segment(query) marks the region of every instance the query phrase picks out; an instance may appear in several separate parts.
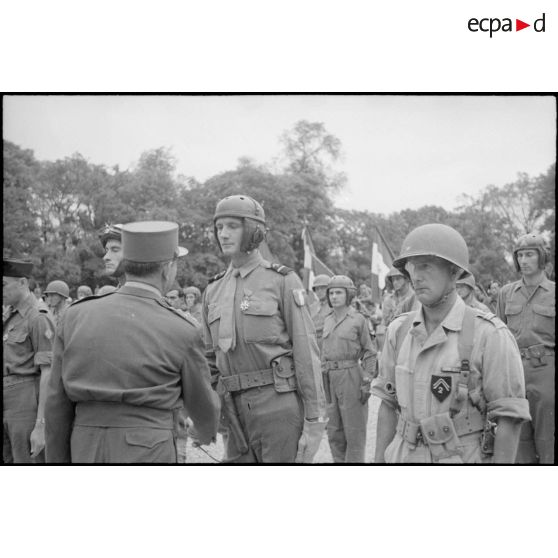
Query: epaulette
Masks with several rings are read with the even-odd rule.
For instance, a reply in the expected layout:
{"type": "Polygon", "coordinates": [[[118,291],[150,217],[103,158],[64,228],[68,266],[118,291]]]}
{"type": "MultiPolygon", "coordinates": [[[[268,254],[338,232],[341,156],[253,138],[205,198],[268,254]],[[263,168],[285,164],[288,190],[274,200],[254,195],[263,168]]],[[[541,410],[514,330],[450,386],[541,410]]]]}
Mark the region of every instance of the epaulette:
{"type": "Polygon", "coordinates": [[[114,294],[118,291],[114,291],[101,295],[97,295],[93,294],[74,301],[69,306],[73,306],[89,300],[93,300],[100,299],[114,294]]]}
{"type": "Polygon", "coordinates": [[[208,284],[220,279],[226,274],[226,270],[223,270],[223,271],[217,274],[208,280],[208,284]]]}
{"type": "Polygon", "coordinates": [[[485,312],[479,309],[476,309],[476,315],[481,318],[493,324],[496,328],[507,327],[502,320],[492,312],[485,312]]]}
{"type": "Polygon", "coordinates": [[[169,310],[192,325],[196,327],[199,325],[195,319],[183,310],[175,308],[168,303],[165,299],[157,299],[157,301],[160,305],[169,310]]]}
{"type": "Polygon", "coordinates": [[[269,268],[281,274],[286,276],[287,275],[294,270],[288,267],[281,264],[274,263],[270,263],[269,268]]]}

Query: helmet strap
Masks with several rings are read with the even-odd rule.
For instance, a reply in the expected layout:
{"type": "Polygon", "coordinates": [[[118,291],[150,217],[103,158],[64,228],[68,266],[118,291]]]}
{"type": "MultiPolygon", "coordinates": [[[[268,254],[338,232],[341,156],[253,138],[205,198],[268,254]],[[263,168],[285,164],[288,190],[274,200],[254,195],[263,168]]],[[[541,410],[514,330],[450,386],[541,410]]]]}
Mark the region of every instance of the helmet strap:
{"type": "Polygon", "coordinates": [[[426,304],[422,303],[426,307],[431,309],[436,308],[441,305],[445,303],[451,295],[452,293],[456,291],[456,289],[455,284],[454,286],[443,294],[441,298],[436,301],[430,304],[426,304]]]}

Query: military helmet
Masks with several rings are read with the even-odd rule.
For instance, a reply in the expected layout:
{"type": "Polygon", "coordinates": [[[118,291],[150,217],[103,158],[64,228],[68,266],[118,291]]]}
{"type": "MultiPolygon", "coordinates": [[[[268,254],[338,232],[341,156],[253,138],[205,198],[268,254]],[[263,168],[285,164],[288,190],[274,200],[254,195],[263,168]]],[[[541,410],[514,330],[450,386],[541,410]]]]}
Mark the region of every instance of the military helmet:
{"type": "Polygon", "coordinates": [[[328,275],[324,274],[320,274],[315,277],[314,280],[312,288],[313,290],[318,287],[327,287],[330,281],[330,277],[328,275]]]}
{"type": "Polygon", "coordinates": [[[400,270],[393,266],[392,266],[387,274],[385,278],[386,283],[388,283],[393,289],[393,284],[392,279],[399,276],[407,279],[407,278],[400,270]]]}
{"type": "Polygon", "coordinates": [[[197,302],[202,299],[201,298],[201,290],[194,286],[190,286],[183,289],[184,296],[191,294],[195,295],[196,299],[196,303],[197,302]]]}
{"type": "Polygon", "coordinates": [[[109,239],[121,241],[122,231],[122,224],[118,224],[112,225],[107,223],[104,227],[99,230],[98,235],[104,249],[109,239]]]}
{"type": "Polygon", "coordinates": [[[331,304],[329,294],[330,289],[335,288],[345,288],[347,295],[346,303],[348,307],[356,294],[356,289],[355,285],[351,279],[347,276],[343,275],[334,275],[329,281],[327,287],[327,298],[328,304],[331,308],[331,304]]]}
{"type": "Polygon", "coordinates": [[[546,247],[546,243],[541,234],[529,233],[521,236],[517,241],[513,251],[513,258],[516,271],[520,271],[517,255],[518,251],[531,249],[537,251],[539,254],[539,268],[544,269],[548,259],[548,255],[546,247]]]}
{"type": "Polygon", "coordinates": [[[65,298],[69,298],[69,287],[67,283],[61,280],[55,280],[50,282],[44,292],[44,294],[57,294],[65,298]]]}
{"type": "Polygon", "coordinates": [[[408,259],[414,256],[434,256],[445,260],[457,266],[463,270],[460,277],[470,274],[468,269],[469,263],[468,248],[461,234],[451,227],[443,224],[435,223],[420,226],[412,230],[407,236],[403,242],[400,254],[393,262],[393,266],[400,270],[408,278],[408,274],[405,269],[405,265],[408,259]]]}
{"type": "Polygon", "coordinates": [[[250,197],[245,195],[233,195],[223,199],[217,204],[214,216],[214,222],[221,217],[249,218],[259,222],[265,225],[265,214],[262,206],[257,201],[250,197]]]}
{"type": "Polygon", "coordinates": [[[476,284],[474,276],[471,274],[457,280],[456,284],[457,286],[461,285],[465,285],[469,287],[473,291],[476,285],[476,284]]]}
{"type": "Polygon", "coordinates": [[[223,199],[217,204],[214,216],[214,235],[218,245],[220,246],[216,224],[217,219],[224,217],[242,218],[244,227],[241,248],[242,252],[249,252],[258,247],[260,243],[264,240],[266,232],[265,225],[265,214],[262,206],[257,201],[250,197],[245,195],[233,195],[223,199]]]}

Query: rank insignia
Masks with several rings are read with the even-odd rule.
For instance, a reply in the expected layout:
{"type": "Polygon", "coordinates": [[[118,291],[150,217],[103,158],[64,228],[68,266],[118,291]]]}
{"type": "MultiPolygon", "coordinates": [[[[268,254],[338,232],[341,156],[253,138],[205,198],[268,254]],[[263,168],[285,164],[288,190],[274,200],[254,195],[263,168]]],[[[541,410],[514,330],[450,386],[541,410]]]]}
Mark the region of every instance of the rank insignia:
{"type": "Polygon", "coordinates": [[[241,301],[240,308],[242,312],[243,310],[243,312],[249,309],[250,305],[250,301],[246,298],[245,298],[241,301]]]}
{"type": "Polygon", "coordinates": [[[452,382],[452,377],[432,375],[431,380],[431,391],[436,398],[441,402],[445,400],[449,396],[451,392],[452,382]]]}
{"type": "Polygon", "coordinates": [[[51,328],[47,329],[45,333],[45,337],[50,340],[52,338],[53,334],[51,328]]]}

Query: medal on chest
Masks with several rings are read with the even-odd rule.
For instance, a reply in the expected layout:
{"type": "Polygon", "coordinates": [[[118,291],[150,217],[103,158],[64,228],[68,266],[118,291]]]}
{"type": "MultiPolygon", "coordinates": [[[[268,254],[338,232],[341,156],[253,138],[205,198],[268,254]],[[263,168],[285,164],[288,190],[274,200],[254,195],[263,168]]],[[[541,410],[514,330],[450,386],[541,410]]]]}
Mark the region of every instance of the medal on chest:
{"type": "Polygon", "coordinates": [[[244,289],[244,295],[242,300],[240,304],[240,309],[243,313],[244,312],[250,308],[250,298],[252,294],[252,291],[248,289],[244,289]]]}
{"type": "Polygon", "coordinates": [[[431,391],[438,401],[442,402],[449,396],[451,392],[452,382],[452,377],[446,376],[432,375],[431,380],[431,391]]]}

